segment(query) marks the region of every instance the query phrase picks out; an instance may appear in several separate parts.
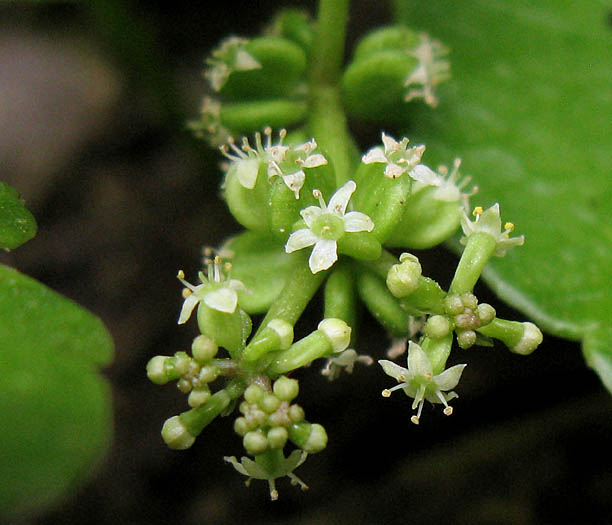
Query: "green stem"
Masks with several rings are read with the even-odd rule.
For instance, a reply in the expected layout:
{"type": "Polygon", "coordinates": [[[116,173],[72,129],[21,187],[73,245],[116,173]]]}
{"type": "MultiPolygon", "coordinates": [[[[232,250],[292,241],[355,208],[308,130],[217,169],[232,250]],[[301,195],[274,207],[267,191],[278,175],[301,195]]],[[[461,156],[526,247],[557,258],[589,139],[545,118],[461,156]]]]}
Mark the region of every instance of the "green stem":
{"type": "Polygon", "coordinates": [[[316,85],[335,85],[339,79],[344,56],[346,29],[348,18],[349,0],[320,0],[318,12],[317,29],[312,57],[311,70],[311,84],[316,85]]]}
{"type": "Polygon", "coordinates": [[[496,241],[490,234],[482,232],[477,232],[470,235],[458,265],[452,282],[449,289],[449,294],[462,294],[472,292],[474,286],[479,278],[484,267],[494,253],[496,246],[496,241]]]}
{"type": "Polygon", "coordinates": [[[317,25],[318,28],[310,68],[310,102],[309,123],[310,131],[320,146],[331,159],[336,175],[336,185],[340,186],[349,179],[351,162],[352,140],[348,132],[346,118],[343,110],[338,87],[342,69],[349,4],[348,0],[320,0],[317,25]]]}

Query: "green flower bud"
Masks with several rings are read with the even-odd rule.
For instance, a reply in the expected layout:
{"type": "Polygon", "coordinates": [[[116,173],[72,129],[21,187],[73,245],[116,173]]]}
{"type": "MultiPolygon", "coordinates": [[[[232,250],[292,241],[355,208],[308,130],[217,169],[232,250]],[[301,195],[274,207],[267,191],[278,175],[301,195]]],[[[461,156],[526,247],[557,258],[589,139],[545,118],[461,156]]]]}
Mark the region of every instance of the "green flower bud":
{"type": "Polygon", "coordinates": [[[299,382],[295,379],[291,379],[285,376],[282,376],[275,381],[273,387],[274,393],[279,400],[284,401],[292,401],[298,395],[299,391],[299,382]]]}
{"type": "Polygon", "coordinates": [[[210,399],[211,395],[210,389],[206,386],[201,386],[203,387],[194,388],[191,392],[188,397],[188,404],[193,408],[199,407],[205,403],[210,399]]]}
{"type": "Polygon", "coordinates": [[[200,363],[206,363],[215,357],[218,351],[218,346],[211,338],[204,335],[199,335],[194,340],[191,347],[193,358],[200,363]]]}
{"type": "Polygon", "coordinates": [[[181,392],[185,393],[189,393],[192,388],[192,382],[184,378],[181,378],[177,383],[177,387],[181,392]]]}
{"type": "Polygon", "coordinates": [[[288,437],[288,431],[283,427],[276,427],[269,430],[267,434],[267,438],[269,443],[270,448],[280,449],[284,447],[287,441],[288,437]]]}
{"type": "Polygon", "coordinates": [[[427,321],[425,325],[424,331],[427,336],[434,339],[439,339],[443,337],[447,336],[451,328],[451,325],[449,321],[445,316],[439,315],[432,315],[427,321]]]}
{"type": "Polygon", "coordinates": [[[486,303],[482,303],[477,306],[476,313],[482,325],[486,325],[493,321],[496,315],[496,311],[492,306],[486,303]]]}
{"type": "Polygon", "coordinates": [[[324,449],[327,444],[328,438],[324,427],[318,424],[311,424],[306,422],[302,422],[292,425],[289,429],[289,437],[294,444],[309,454],[316,453],[324,449]]]}
{"type": "Polygon", "coordinates": [[[303,409],[300,405],[294,404],[290,406],[289,411],[289,417],[293,423],[298,423],[304,420],[305,414],[304,410],[303,409]]]}
{"type": "Polygon", "coordinates": [[[314,37],[314,31],[312,23],[307,14],[299,9],[291,8],[286,8],[279,12],[275,17],[269,31],[270,34],[286,38],[301,46],[307,53],[311,48],[314,37]]]}
{"type": "Polygon", "coordinates": [[[241,436],[245,436],[248,432],[254,428],[249,424],[248,420],[244,417],[238,417],[234,422],[234,430],[237,434],[241,436]]]}
{"type": "Polygon", "coordinates": [[[243,441],[243,445],[246,451],[255,456],[264,452],[268,449],[269,445],[268,440],[264,434],[258,431],[250,431],[244,436],[243,441]]]}
{"type": "Polygon", "coordinates": [[[459,346],[463,349],[467,349],[474,345],[477,339],[477,335],[475,331],[471,330],[464,330],[466,331],[461,331],[457,333],[457,341],[459,346]]]}
{"type": "Polygon", "coordinates": [[[460,296],[460,297],[462,304],[467,308],[474,310],[476,309],[478,304],[478,300],[474,294],[470,293],[465,293],[460,296]]]}
{"type": "Polygon", "coordinates": [[[258,403],[263,397],[265,393],[263,388],[257,384],[251,383],[247,388],[244,393],[244,397],[247,403],[254,404],[258,403]]]}
{"type": "Polygon", "coordinates": [[[188,372],[191,361],[191,357],[185,352],[182,351],[175,353],[175,359],[172,364],[177,373],[181,375],[185,374],[188,372]]]}
{"type": "Polygon", "coordinates": [[[200,382],[205,384],[213,381],[217,378],[219,374],[219,370],[217,366],[211,365],[206,365],[201,368],[198,378],[200,382]]]}
{"type": "Polygon", "coordinates": [[[521,338],[515,346],[510,347],[510,350],[515,353],[523,355],[527,355],[533,352],[543,340],[543,334],[535,324],[528,322],[524,322],[523,325],[524,330],[521,338]]]}
{"type": "Polygon", "coordinates": [[[461,314],[464,310],[464,306],[462,302],[460,297],[456,295],[449,295],[444,299],[444,304],[445,312],[450,315],[456,315],[461,314]]]}
{"type": "Polygon", "coordinates": [[[165,384],[171,380],[178,378],[178,374],[168,374],[167,372],[166,363],[170,358],[166,356],[154,356],[147,364],[146,369],[149,380],[155,384],[160,385],[165,384]]]}
{"type": "Polygon", "coordinates": [[[284,350],[288,349],[291,345],[293,341],[294,335],[293,326],[287,322],[281,319],[273,319],[267,324],[267,328],[272,330],[278,335],[279,339],[279,350],[284,350]]]}
{"type": "Polygon", "coordinates": [[[189,433],[189,432],[179,416],[173,416],[165,421],[161,433],[163,439],[169,448],[177,450],[184,450],[190,447],[195,442],[195,437],[189,433]]]}
{"type": "Polygon", "coordinates": [[[277,398],[274,394],[266,393],[259,402],[258,404],[263,411],[269,414],[278,410],[281,404],[281,400],[277,398]]]}
{"type": "Polygon", "coordinates": [[[348,346],[350,342],[351,328],[346,322],[340,319],[333,318],[329,318],[321,321],[318,326],[317,329],[325,334],[329,341],[332,347],[332,351],[336,353],[344,351],[348,346]]]}
{"type": "Polygon", "coordinates": [[[417,257],[407,253],[403,253],[400,257],[400,263],[392,266],[387,275],[386,284],[392,294],[398,298],[406,297],[416,290],[419,286],[422,269],[417,257]]]}

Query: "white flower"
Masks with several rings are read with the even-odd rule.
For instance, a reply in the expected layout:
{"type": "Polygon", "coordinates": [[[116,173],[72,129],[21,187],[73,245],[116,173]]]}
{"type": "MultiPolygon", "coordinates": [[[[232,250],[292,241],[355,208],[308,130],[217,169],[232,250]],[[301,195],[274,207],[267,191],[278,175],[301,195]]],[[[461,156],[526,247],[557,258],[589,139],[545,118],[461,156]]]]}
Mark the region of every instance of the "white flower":
{"type": "Polygon", "coordinates": [[[212,56],[207,61],[209,67],[204,75],[208,79],[211,86],[215,91],[220,91],[233,71],[243,71],[259,69],[263,66],[245,49],[245,44],[249,43],[247,39],[236,37],[229,37],[222,42],[219,47],[212,52],[212,56]]]}
{"type": "Polygon", "coordinates": [[[299,197],[299,192],[305,181],[305,174],[304,169],[319,167],[328,163],[326,158],[321,153],[311,154],[317,147],[317,142],[313,139],[302,144],[290,147],[282,145],[282,140],[286,134],[286,130],[281,130],[281,139],[278,145],[266,147],[268,165],[267,172],[269,179],[275,176],[281,176],[288,188],[292,190],[295,194],[297,200],[299,197]]]}
{"type": "Polygon", "coordinates": [[[425,150],[425,146],[421,145],[408,148],[409,138],[404,138],[399,142],[382,132],[382,140],[384,149],[378,146],[370,149],[362,158],[362,162],[366,164],[379,163],[386,163],[384,175],[388,178],[394,179],[399,177],[406,173],[413,179],[426,185],[432,185],[437,181],[439,176],[428,167],[420,163],[423,154],[425,150]]]}
{"type": "Polygon", "coordinates": [[[337,240],[347,232],[371,231],[374,227],[372,220],[363,213],[355,211],[345,213],[349,200],[356,188],[356,183],[351,179],[335,192],[327,206],[319,190],[312,192],[320,200],[320,206],[310,206],[304,209],[300,213],[308,228],[300,229],[291,234],[285,246],[285,252],[290,253],[314,245],[309,261],[309,266],[313,274],[330,268],[337,259],[337,240]]]}
{"type": "Polygon", "coordinates": [[[448,49],[437,40],[432,40],[426,33],[420,33],[420,44],[409,52],[418,59],[419,63],[418,67],[405,80],[404,85],[409,88],[405,97],[405,101],[408,102],[416,98],[422,98],[424,102],[432,107],[437,106],[438,100],[434,93],[434,88],[441,82],[450,77],[450,64],[448,60],[442,57],[448,54],[448,49]]]}
{"type": "Polygon", "coordinates": [[[517,237],[510,238],[509,235],[514,229],[514,224],[510,222],[504,223],[504,231],[502,231],[502,226],[500,214],[499,204],[496,203],[485,211],[480,207],[475,208],[473,214],[477,218],[472,222],[464,211],[461,221],[461,226],[465,237],[461,238],[460,242],[464,245],[471,234],[479,232],[489,234],[496,242],[496,247],[494,255],[501,257],[505,255],[507,250],[515,246],[519,246],[524,244],[524,235],[517,237]]]}
{"type": "Polygon", "coordinates": [[[187,125],[194,133],[197,138],[206,138],[213,147],[218,147],[227,141],[230,137],[230,131],[222,125],[220,116],[221,108],[221,104],[219,100],[209,97],[204,97],[200,110],[201,118],[199,121],[190,121],[187,125]]]}
{"type": "Polygon", "coordinates": [[[352,349],[348,349],[343,352],[333,357],[329,358],[321,371],[321,374],[327,377],[331,381],[337,378],[343,369],[350,374],[352,373],[355,362],[361,362],[366,365],[370,365],[373,363],[373,359],[367,355],[358,355],[356,351],[352,349]]]}
{"type": "Polygon", "coordinates": [[[388,360],[378,360],[386,374],[396,379],[400,384],[390,389],[386,389],[381,393],[385,397],[389,397],[392,391],[402,388],[409,397],[415,398],[411,409],[418,409],[417,414],[412,416],[411,421],[418,425],[425,399],[433,403],[439,403],[445,405],[444,415],[452,415],[452,409],[447,402],[459,396],[453,391],[444,393],[456,387],[466,364],[456,365],[434,376],[430,359],[419,345],[410,340],[407,360],[408,368],[404,368],[388,360]]]}
{"type": "Polygon", "coordinates": [[[248,139],[243,136],[241,148],[237,146],[232,138],[228,138],[228,145],[224,145],[220,148],[223,155],[230,160],[227,170],[228,175],[232,173],[236,175],[241,185],[248,189],[253,189],[256,184],[259,171],[262,164],[266,165],[267,174],[269,179],[275,176],[281,176],[286,186],[294,192],[297,199],[305,180],[305,170],[327,164],[325,157],[321,154],[310,154],[318,147],[314,139],[296,146],[283,145],[283,141],[287,134],[285,129],[280,130],[278,143],[272,145],[272,129],[268,127],[263,131],[267,138],[265,146],[263,144],[260,132],[255,134],[255,149],[250,145],[248,139]]]}
{"type": "Polygon", "coordinates": [[[238,305],[238,301],[237,290],[247,290],[241,281],[234,279],[229,279],[225,280],[221,270],[221,260],[217,256],[209,265],[207,278],[203,272],[199,272],[199,278],[202,284],[198,285],[192,285],[185,280],[183,270],[179,271],[177,276],[186,288],[184,295],[185,299],[179,317],[178,324],[184,324],[189,318],[195,307],[202,301],[209,307],[217,311],[231,314],[235,312],[238,305]]]}
{"type": "Polygon", "coordinates": [[[247,457],[242,457],[240,462],[234,457],[224,457],[225,461],[230,463],[238,472],[248,477],[246,483],[249,487],[251,479],[259,479],[268,481],[271,499],[273,501],[278,499],[278,492],[275,486],[275,479],[286,476],[290,478],[292,484],[300,486],[304,491],[309,487],[298,477],[292,472],[306,461],[307,453],[301,450],[294,450],[289,456],[282,461],[276,462],[260,463],[247,457]]]}

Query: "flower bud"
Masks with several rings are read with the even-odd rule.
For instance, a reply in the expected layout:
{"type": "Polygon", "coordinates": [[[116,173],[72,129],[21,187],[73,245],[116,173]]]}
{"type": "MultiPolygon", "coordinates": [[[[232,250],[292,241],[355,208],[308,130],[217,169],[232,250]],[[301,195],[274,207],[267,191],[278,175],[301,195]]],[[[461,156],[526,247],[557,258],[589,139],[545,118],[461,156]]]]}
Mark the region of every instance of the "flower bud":
{"type": "Polygon", "coordinates": [[[303,409],[300,405],[295,404],[290,406],[289,411],[289,418],[295,423],[297,423],[302,422],[305,416],[305,413],[303,409]]]}
{"type": "Polygon", "coordinates": [[[319,424],[312,424],[305,422],[292,425],[289,429],[289,436],[292,442],[309,454],[318,452],[324,449],[327,444],[328,438],[324,427],[319,424]]]}
{"type": "Polygon", "coordinates": [[[250,425],[248,420],[244,417],[238,417],[234,422],[234,430],[238,435],[245,436],[248,432],[254,428],[250,425]]]}
{"type": "Polygon", "coordinates": [[[523,323],[524,330],[523,335],[519,342],[514,346],[510,348],[512,352],[523,355],[527,355],[533,352],[543,340],[543,334],[535,324],[528,322],[523,323]]]}
{"type": "Polygon", "coordinates": [[[259,402],[262,398],[265,393],[262,387],[255,383],[251,383],[246,389],[244,393],[244,398],[247,403],[254,404],[259,402]]]}
{"type": "Polygon", "coordinates": [[[439,339],[446,336],[449,332],[451,328],[450,323],[446,317],[441,315],[433,315],[428,319],[424,330],[426,335],[431,338],[435,339],[439,339]]]}
{"type": "Polygon", "coordinates": [[[287,441],[288,437],[288,433],[285,427],[276,427],[269,430],[267,436],[268,441],[271,448],[283,448],[287,441]]]}
{"type": "Polygon", "coordinates": [[[472,330],[467,330],[457,333],[457,339],[458,345],[463,349],[467,349],[474,345],[476,341],[477,337],[476,332],[472,330]]]}
{"type": "Polygon", "coordinates": [[[198,378],[202,384],[208,383],[213,381],[217,378],[219,374],[219,370],[217,366],[211,365],[206,365],[201,368],[198,378]]]}
{"type": "Polygon", "coordinates": [[[204,363],[214,358],[218,351],[218,346],[211,338],[204,335],[199,335],[194,340],[191,348],[194,359],[200,363],[204,363]]]}
{"type": "Polygon", "coordinates": [[[259,402],[258,404],[263,411],[269,414],[278,410],[281,404],[281,400],[277,398],[274,394],[266,393],[259,402]]]}
{"type": "Polygon", "coordinates": [[[496,312],[494,308],[490,305],[486,303],[482,303],[478,305],[476,313],[482,325],[488,324],[496,317],[496,312]]]}
{"type": "Polygon", "coordinates": [[[166,363],[169,358],[166,356],[156,356],[149,360],[146,367],[147,375],[150,381],[157,385],[161,385],[165,384],[173,378],[168,376],[166,372],[166,363]]]}
{"type": "Polygon", "coordinates": [[[285,376],[282,376],[275,381],[273,387],[274,392],[277,397],[282,401],[290,401],[294,399],[298,395],[299,391],[299,382],[295,379],[291,379],[285,376]]]}
{"type": "Polygon", "coordinates": [[[274,331],[278,335],[280,339],[279,350],[284,350],[288,349],[291,345],[293,341],[294,335],[293,326],[287,322],[281,319],[272,319],[267,325],[267,327],[274,331]]]}
{"type": "Polygon", "coordinates": [[[261,432],[255,431],[250,431],[244,436],[243,441],[243,445],[245,449],[251,454],[255,456],[264,452],[267,450],[269,445],[268,440],[261,432]]]}
{"type": "Polygon", "coordinates": [[[202,386],[204,387],[194,388],[188,396],[188,403],[190,407],[195,408],[199,407],[205,403],[210,399],[211,395],[210,389],[206,386],[202,386]]]}
{"type": "Polygon", "coordinates": [[[419,279],[422,273],[422,269],[417,257],[411,254],[403,253],[400,257],[400,264],[396,264],[392,266],[387,275],[386,284],[393,295],[398,298],[406,297],[416,290],[419,286],[419,279]]]}
{"type": "Polygon", "coordinates": [[[351,328],[344,320],[333,318],[328,318],[321,321],[317,327],[319,331],[323,332],[328,339],[332,347],[332,351],[336,353],[344,351],[349,346],[351,333],[351,328]]]}
{"type": "Polygon", "coordinates": [[[179,416],[174,416],[165,421],[161,433],[163,439],[169,448],[177,450],[184,450],[190,447],[195,442],[195,437],[189,433],[189,432],[179,416]]]}

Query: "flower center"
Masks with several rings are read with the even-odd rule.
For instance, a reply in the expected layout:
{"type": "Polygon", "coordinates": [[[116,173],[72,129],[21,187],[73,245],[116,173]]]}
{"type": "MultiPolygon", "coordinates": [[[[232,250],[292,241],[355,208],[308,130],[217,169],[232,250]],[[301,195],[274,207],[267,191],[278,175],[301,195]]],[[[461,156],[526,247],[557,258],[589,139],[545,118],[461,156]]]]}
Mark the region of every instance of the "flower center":
{"type": "Polygon", "coordinates": [[[341,217],[330,213],[325,213],[316,218],[313,222],[310,228],[313,234],[322,239],[329,240],[338,240],[344,233],[344,222],[341,217]]]}

